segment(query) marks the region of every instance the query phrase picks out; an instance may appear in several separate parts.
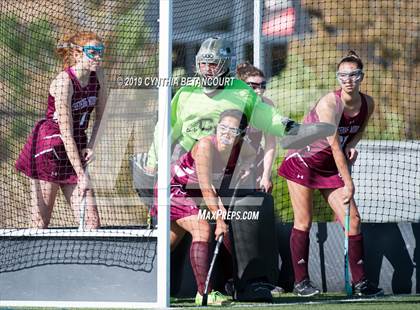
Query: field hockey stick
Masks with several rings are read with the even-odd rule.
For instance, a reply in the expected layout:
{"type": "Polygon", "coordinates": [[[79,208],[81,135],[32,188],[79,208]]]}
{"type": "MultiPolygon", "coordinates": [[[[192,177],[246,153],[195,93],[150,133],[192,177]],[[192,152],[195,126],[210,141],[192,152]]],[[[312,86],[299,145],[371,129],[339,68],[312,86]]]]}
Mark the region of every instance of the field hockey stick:
{"type": "Polygon", "coordinates": [[[84,231],[85,223],[85,213],[87,205],[87,197],[86,190],[83,194],[83,195],[79,208],[79,226],[78,230],[80,231],[84,231]]]}
{"type": "Polygon", "coordinates": [[[223,242],[224,237],[222,233],[218,238],[217,241],[212,259],[208,272],[205,283],[205,289],[203,294],[202,305],[203,306],[207,306],[208,298],[208,289],[210,281],[212,275],[215,262],[220,249],[220,247],[223,242]]]}
{"type": "Polygon", "coordinates": [[[344,244],[344,273],[345,285],[345,289],[347,296],[351,296],[352,294],[352,288],[350,283],[349,264],[349,252],[348,254],[349,246],[349,240],[350,218],[350,202],[348,202],[344,204],[345,209],[344,228],[345,233],[344,244]]]}
{"type": "Polygon", "coordinates": [[[334,134],[336,126],[332,124],[323,122],[316,122],[318,123],[297,124],[288,131],[286,132],[284,137],[280,139],[280,144],[283,149],[301,149],[321,138],[325,138],[334,134]]]}
{"type": "MultiPolygon", "coordinates": [[[[85,229],[85,216],[87,205],[87,192],[86,189],[83,193],[82,199],[81,199],[79,207],[79,225],[78,230],[80,231],[84,231],[85,229]]],[[[85,173],[87,176],[88,170],[87,165],[85,169],[85,173]]]]}
{"type": "MultiPolygon", "coordinates": [[[[208,298],[208,291],[209,285],[213,271],[214,265],[222,243],[223,243],[224,236],[222,233],[219,237],[218,235],[217,241],[212,259],[206,279],[205,284],[205,288],[203,293],[202,306],[207,306],[208,298]]],[[[229,205],[228,210],[232,209],[237,192],[239,187],[242,183],[243,180],[240,177],[239,180],[234,189],[231,200],[229,205]]]]}

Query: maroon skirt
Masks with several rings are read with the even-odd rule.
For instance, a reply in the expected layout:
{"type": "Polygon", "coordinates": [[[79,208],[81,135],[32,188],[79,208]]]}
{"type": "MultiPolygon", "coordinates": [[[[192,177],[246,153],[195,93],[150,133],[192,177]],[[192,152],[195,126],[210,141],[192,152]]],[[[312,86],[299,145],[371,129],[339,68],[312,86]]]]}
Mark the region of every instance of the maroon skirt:
{"type": "MultiPolygon", "coordinates": [[[[43,120],[38,122],[32,132],[29,136],[16,162],[15,166],[17,170],[22,172],[30,178],[63,184],[77,184],[77,176],[70,161],[67,156],[61,136],[58,124],[51,120],[43,120]]],[[[83,132],[75,137],[75,141],[79,151],[79,157],[82,149],[86,147],[87,138],[85,133],[83,132]]]]}
{"type": "MultiPolygon", "coordinates": [[[[173,221],[193,215],[197,215],[199,212],[199,205],[202,198],[198,195],[193,196],[181,186],[177,185],[171,185],[170,190],[170,201],[171,205],[170,208],[170,221],[173,221]]],[[[158,191],[157,188],[157,184],[155,184],[154,193],[154,204],[150,212],[151,216],[157,216],[158,210],[158,202],[157,195],[158,191]]]]}
{"type": "Polygon", "coordinates": [[[295,153],[290,155],[284,159],[281,165],[278,169],[278,175],[283,177],[289,180],[312,189],[339,188],[343,187],[344,183],[340,174],[336,171],[329,173],[322,172],[311,166],[306,162],[304,157],[301,156],[297,153],[295,153]]]}

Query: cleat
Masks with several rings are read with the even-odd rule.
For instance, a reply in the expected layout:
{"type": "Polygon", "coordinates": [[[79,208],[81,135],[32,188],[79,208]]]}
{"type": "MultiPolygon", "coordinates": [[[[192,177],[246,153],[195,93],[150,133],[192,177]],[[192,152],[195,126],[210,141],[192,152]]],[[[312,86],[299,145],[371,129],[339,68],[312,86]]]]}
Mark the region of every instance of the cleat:
{"type": "Polygon", "coordinates": [[[298,283],[295,283],[293,291],[294,294],[298,296],[305,297],[309,297],[317,295],[320,293],[320,290],[314,286],[310,280],[308,279],[304,279],[304,280],[298,283]]]}
{"type": "Polygon", "coordinates": [[[378,287],[374,285],[366,279],[363,280],[355,284],[353,284],[353,295],[363,297],[375,297],[382,296],[385,294],[384,293],[383,289],[379,288],[378,287]]]}
{"type": "MultiPolygon", "coordinates": [[[[222,305],[222,304],[227,302],[228,301],[228,297],[217,291],[213,291],[208,294],[207,303],[207,305],[211,306],[212,305],[222,305]]],[[[202,305],[203,297],[198,291],[195,298],[195,305],[200,306],[202,305]]]]}

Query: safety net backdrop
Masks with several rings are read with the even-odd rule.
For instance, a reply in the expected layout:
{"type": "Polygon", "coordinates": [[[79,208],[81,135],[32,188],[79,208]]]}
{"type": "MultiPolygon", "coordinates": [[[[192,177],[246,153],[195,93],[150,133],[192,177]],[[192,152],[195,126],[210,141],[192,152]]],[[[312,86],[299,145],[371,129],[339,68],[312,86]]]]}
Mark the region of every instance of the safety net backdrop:
{"type": "MultiPolygon", "coordinates": [[[[6,238],[1,247],[1,271],[9,271],[39,265],[55,263],[76,263],[101,264],[148,271],[152,269],[156,254],[156,238],[148,238],[154,231],[144,231],[145,237],[136,243],[130,237],[138,236],[140,229],[148,227],[148,207],[139,197],[132,182],[133,154],[147,151],[153,138],[154,127],[157,120],[157,87],[146,89],[124,87],[119,81],[124,77],[157,76],[158,41],[158,3],[152,4],[148,1],[57,1],[2,1],[0,5],[1,119],[1,197],[2,213],[0,217],[2,236],[6,238]],[[51,83],[63,69],[63,61],[55,51],[60,44],[77,43],[68,41],[69,36],[82,32],[93,32],[101,38],[105,47],[101,63],[105,77],[101,88],[107,91],[107,103],[99,129],[101,138],[96,140],[94,158],[85,168],[89,175],[96,200],[97,210],[96,214],[88,210],[93,201],[85,200],[73,202],[72,208],[59,188],[49,223],[41,223],[38,209],[33,209],[34,199],[31,195],[31,179],[15,169],[18,158],[31,168],[35,167],[48,176],[65,179],[72,174],[61,140],[71,137],[71,132],[57,132],[57,113],[61,113],[56,106],[56,113],[52,113],[49,96],[51,83]],[[97,232],[86,238],[69,234],[72,227],[87,231],[98,225],[97,214],[101,228],[112,228],[119,231],[116,235],[97,232]],[[31,152],[20,155],[29,140],[31,152]],[[50,165],[55,165],[55,170],[48,170],[50,165]],[[38,237],[25,241],[26,237],[38,237]]],[[[85,82],[87,86],[82,85],[73,77],[71,82],[78,97],[74,96],[71,105],[73,121],[73,136],[78,152],[85,141],[84,136],[90,139],[98,110],[92,108],[92,97],[98,97],[97,90],[99,82],[98,76],[91,76],[85,82]]]]}
{"type": "MultiPolygon", "coordinates": [[[[93,31],[101,37],[105,48],[101,65],[104,69],[108,99],[95,150],[95,157],[87,167],[94,189],[101,227],[120,228],[129,236],[129,228],[147,227],[150,203],[137,195],[129,161],[134,157],[134,166],[139,160],[136,155],[147,152],[152,141],[157,117],[157,84],[151,81],[158,75],[159,13],[158,1],[23,1],[4,1],[0,3],[0,61],[1,203],[0,228],[5,230],[4,235],[10,230],[34,228],[30,178],[15,170],[15,163],[36,123],[46,116],[50,84],[64,66],[54,50],[65,34],[81,31],[93,31]]],[[[420,217],[420,180],[419,173],[420,105],[419,101],[420,57],[420,4],[415,1],[284,1],[264,0],[262,12],[262,68],[268,81],[266,95],[283,115],[300,120],[323,95],[340,87],[336,79],[336,64],[351,49],[356,51],[365,64],[361,90],[375,99],[375,110],[358,147],[360,153],[353,171],[357,202],[364,222],[383,222],[418,221],[420,217]]],[[[254,1],[211,1],[175,0],[173,4],[173,76],[177,78],[195,76],[195,56],[201,43],[208,37],[220,36],[231,41],[234,47],[237,64],[253,60],[254,1]]],[[[286,152],[279,147],[272,171],[274,201],[278,218],[286,223],[294,220],[286,181],[276,174],[286,152]]],[[[79,226],[80,210],[73,211],[59,189],[49,225],[50,228],[74,228],[79,226]]],[[[320,195],[315,194],[314,219],[318,221],[331,221],[335,218],[320,195]]],[[[86,132],[90,136],[95,119],[94,111],[86,132]]],[[[181,85],[173,85],[174,93],[181,85]]],[[[112,257],[105,249],[104,257],[112,257]]],[[[87,247],[79,246],[80,252],[87,247]]],[[[146,253],[140,257],[151,257],[146,253]]]]}

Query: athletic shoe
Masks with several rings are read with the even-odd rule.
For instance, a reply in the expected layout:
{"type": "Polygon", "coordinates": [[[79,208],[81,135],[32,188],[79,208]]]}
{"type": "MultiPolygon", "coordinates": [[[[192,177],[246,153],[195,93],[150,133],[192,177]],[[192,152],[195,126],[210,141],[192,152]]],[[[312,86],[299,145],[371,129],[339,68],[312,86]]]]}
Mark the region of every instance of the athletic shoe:
{"type": "Polygon", "coordinates": [[[309,297],[314,296],[320,293],[320,290],[313,285],[312,282],[308,279],[304,279],[304,280],[298,283],[295,283],[293,291],[293,293],[299,296],[304,297],[309,297]]]}
{"type": "MultiPolygon", "coordinates": [[[[284,289],[278,286],[273,285],[269,283],[259,282],[253,284],[255,285],[267,288],[270,292],[272,297],[275,298],[279,298],[285,291],[284,289]]],[[[234,284],[233,279],[230,279],[226,282],[225,286],[225,290],[227,294],[227,295],[234,296],[234,284]]]]}
{"type": "Polygon", "coordinates": [[[249,302],[273,302],[273,297],[271,294],[272,285],[267,283],[259,282],[252,283],[248,283],[243,289],[239,290],[235,289],[233,299],[238,301],[249,302]]]}
{"type": "MultiPolygon", "coordinates": [[[[213,291],[208,294],[207,303],[209,305],[222,305],[222,303],[224,303],[228,301],[228,297],[217,291],[213,291]]],[[[203,297],[198,291],[195,298],[195,303],[197,306],[201,306],[202,305],[203,297]]]]}
{"type": "Polygon", "coordinates": [[[285,291],[282,287],[277,286],[273,286],[275,287],[271,290],[271,294],[273,298],[277,298],[281,297],[282,293],[283,295],[285,291]]]}
{"type": "Polygon", "coordinates": [[[366,279],[363,280],[355,284],[353,284],[353,295],[364,297],[375,297],[381,296],[385,295],[383,289],[379,288],[371,283],[366,279]]]}

